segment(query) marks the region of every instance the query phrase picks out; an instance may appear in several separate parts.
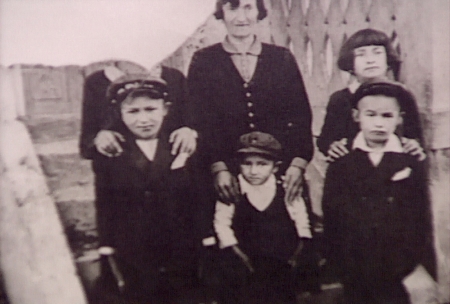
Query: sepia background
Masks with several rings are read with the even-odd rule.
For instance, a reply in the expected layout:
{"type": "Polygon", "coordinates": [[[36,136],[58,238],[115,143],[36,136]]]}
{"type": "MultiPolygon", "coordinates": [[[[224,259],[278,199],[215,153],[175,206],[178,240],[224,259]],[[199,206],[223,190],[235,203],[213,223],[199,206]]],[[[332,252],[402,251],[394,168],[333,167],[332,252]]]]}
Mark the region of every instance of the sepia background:
{"type": "MultiPolygon", "coordinates": [[[[96,264],[96,232],[92,173],[89,161],[81,159],[78,153],[78,138],[80,130],[82,87],[85,77],[111,64],[125,70],[150,69],[161,60],[164,65],[178,69],[186,74],[192,55],[197,50],[222,40],[225,34],[223,24],[210,16],[215,1],[199,1],[196,22],[184,22],[182,10],[171,0],[169,12],[178,11],[168,18],[172,24],[178,22],[189,34],[179,32],[161,37],[139,29],[153,25],[155,20],[144,15],[129,28],[121,21],[121,15],[110,15],[111,22],[110,29],[96,34],[108,35],[123,52],[109,53],[106,49],[95,54],[93,63],[74,58],[66,63],[81,62],[76,64],[65,65],[56,49],[54,61],[46,58],[39,62],[34,58],[15,59],[12,49],[0,47],[2,63],[1,112],[1,162],[2,176],[0,212],[0,262],[5,288],[12,303],[84,303],[83,284],[91,284],[99,273],[96,264]],[[146,39],[146,33],[159,41],[150,43],[146,39]],[[129,36],[140,43],[130,45],[129,36]]],[[[271,8],[269,17],[261,22],[258,30],[262,41],[288,47],[294,54],[303,76],[313,111],[313,135],[319,136],[329,95],[352,81],[349,74],[339,70],[336,65],[337,54],[343,41],[359,29],[370,27],[386,32],[400,54],[402,62],[399,78],[416,96],[425,134],[429,171],[429,184],[433,216],[435,246],[437,265],[437,300],[429,303],[445,303],[450,301],[450,150],[449,27],[450,0],[266,0],[267,6],[271,8]]],[[[307,170],[307,177],[311,190],[314,212],[321,217],[320,200],[326,166],[323,156],[317,151],[307,170]]],[[[409,283],[420,291],[415,303],[421,303],[420,296],[433,288],[428,279],[409,283]]],[[[121,14],[137,14],[139,2],[132,1],[121,14]]],[[[111,12],[120,11],[117,0],[112,2],[111,12]]],[[[94,11],[87,15],[95,18],[101,11],[94,11]]],[[[157,6],[152,6],[161,13],[170,14],[157,6]]],[[[36,38],[44,44],[44,33],[36,38]]],[[[164,32],[165,25],[153,31],[164,32]]]]}

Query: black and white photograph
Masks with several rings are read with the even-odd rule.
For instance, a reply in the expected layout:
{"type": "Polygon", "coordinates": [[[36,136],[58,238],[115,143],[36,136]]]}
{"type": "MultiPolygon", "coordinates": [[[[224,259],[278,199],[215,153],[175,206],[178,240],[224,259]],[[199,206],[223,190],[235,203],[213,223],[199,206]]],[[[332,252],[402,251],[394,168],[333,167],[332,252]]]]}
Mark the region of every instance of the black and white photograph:
{"type": "Polygon", "coordinates": [[[450,0],[1,0],[0,11],[0,304],[450,304],[450,0]]]}

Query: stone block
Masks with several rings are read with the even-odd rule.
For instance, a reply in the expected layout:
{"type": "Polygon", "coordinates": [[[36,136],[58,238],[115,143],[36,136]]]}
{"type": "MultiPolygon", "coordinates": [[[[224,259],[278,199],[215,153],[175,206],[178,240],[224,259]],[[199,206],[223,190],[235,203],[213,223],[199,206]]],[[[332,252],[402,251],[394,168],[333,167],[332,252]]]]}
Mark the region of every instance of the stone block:
{"type": "Polygon", "coordinates": [[[41,155],[39,156],[42,168],[47,180],[47,183],[51,191],[53,192],[59,189],[64,189],[74,187],[83,187],[93,184],[94,178],[91,168],[91,162],[80,158],[79,154],[69,154],[65,155],[41,155]]]}
{"type": "Polygon", "coordinates": [[[71,115],[57,115],[51,116],[35,117],[30,119],[25,122],[28,128],[31,137],[34,143],[46,143],[56,141],[66,140],[71,139],[75,139],[79,137],[80,123],[80,119],[75,118],[71,115]]]}

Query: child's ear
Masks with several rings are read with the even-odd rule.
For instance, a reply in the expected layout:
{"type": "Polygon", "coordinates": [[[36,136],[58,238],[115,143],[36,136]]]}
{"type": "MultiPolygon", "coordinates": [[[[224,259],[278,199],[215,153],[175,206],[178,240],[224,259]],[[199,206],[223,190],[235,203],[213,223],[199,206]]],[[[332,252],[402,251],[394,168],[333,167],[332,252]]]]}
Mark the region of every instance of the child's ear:
{"type": "Polygon", "coordinates": [[[277,173],[279,169],[280,165],[281,167],[282,161],[275,161],[274,163],[274,167],[272,171],[273,174],[277,173]]]}
{"type": "Polygon", "coordinates": [[[405,112],[400,112],[398,119],[397,125],[399,126],[403,124],[403,120],[404,118],[405,112]]]}
{"type": "Polygon", "coordinates": [[[354,109],[353,107],[352,111],[352,115],[353,119],[355,122],[359,122],[359,111],[358,109],[354,109]]]}

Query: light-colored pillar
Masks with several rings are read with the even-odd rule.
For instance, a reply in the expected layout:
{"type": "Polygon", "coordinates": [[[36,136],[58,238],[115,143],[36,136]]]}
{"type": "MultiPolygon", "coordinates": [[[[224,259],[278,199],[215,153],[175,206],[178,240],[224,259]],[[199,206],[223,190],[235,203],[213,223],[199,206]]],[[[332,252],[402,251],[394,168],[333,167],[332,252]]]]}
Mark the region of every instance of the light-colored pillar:
{"type": "Polygon", "coordinates": [[[0,166],[1,172],[0,195],[0,264],[6,292],[11,304],[59,304],[64,303],[85,304],[86,300],[72,258],[58,215],[55,204],[50,196],[46,182],[26,127],[15,118],[21,113],[21,106],[17,107],[17,100],[18,96],[15,91],[14,75],[10,70],[2,69],[0,77],[0,111],[2,115],[0,125],[0,166]]]}
{"type": "Polygon", "coordinates": [[[450,187],[450,173],[449,171],[450,159],[450,40],[449,30],[450,20],[450,1],[446,0],[433,0],[426,3],[432,6],[432,20],[430,20],[432,25],[431,36],[432,34],[432,94],[431,103],[429,107],[431,118],[431,125],[430,123],[432,137],[431,144],[432,153],[430,179],[430,188],[432,203],[434,221],[435,243],[437,262],[437,277],[440,303],[446,303],[450,302],[450,187]]]}

